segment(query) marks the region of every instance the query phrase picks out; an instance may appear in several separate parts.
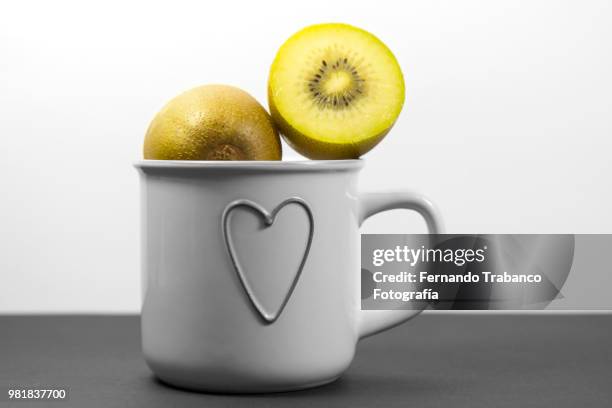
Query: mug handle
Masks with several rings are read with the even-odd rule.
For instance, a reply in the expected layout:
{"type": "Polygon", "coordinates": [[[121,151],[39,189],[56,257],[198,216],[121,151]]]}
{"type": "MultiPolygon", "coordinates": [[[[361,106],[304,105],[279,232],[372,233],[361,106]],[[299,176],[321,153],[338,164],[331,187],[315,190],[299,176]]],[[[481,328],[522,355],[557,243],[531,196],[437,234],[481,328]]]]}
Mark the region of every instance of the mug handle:
{"type": "MultiPolygon", "coordinates": [[[[417,212],[425,219],[429,234],[438,234],[443,233],[443,224],[441,216],[435,205],[427,198],[420,194],[412,192],[391,192],[387,193],[360,193],[359,198],[359,225],[361,226],[366,219],[378,213],[394,209],[409,209],[417,212]]],[[[359,338],[367,337],[392,328],[418,315],[422,310],[360,310],[360,317],[358,330],[359,338]]]]}

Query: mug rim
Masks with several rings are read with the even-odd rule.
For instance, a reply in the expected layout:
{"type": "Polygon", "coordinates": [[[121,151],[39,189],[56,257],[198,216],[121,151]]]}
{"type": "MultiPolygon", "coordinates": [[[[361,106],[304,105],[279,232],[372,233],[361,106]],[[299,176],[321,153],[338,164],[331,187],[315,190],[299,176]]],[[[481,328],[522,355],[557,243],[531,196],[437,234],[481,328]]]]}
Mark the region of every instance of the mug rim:
{"type": "Polygon", "coordinates": [[[158,160],[142,159],[133,162],[133,166],[141,170],[152,169],[208,169],[273,170],[340,170],[359,169],[363,167],[365,163],[363,159],[322,160],[312,160],[306,159],[302,160],[282,161],[218,161],[180,160],[158,160]]]}

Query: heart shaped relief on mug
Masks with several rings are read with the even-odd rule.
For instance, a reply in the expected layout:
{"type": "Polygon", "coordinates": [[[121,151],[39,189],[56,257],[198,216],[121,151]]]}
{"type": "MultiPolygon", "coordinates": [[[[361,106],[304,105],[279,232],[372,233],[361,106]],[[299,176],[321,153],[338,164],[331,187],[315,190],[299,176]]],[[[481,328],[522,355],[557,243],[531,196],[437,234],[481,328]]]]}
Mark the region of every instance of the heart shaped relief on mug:
{"type": "Polygon", "coordinates": [[[292,197],[283,201],[270,211],[254,201],[244,199],[236,200],[227,205],[222,215],[222,230],[228,254],[249,302],[265,323],[270,324],[277,320],[289,301],[299,280],[311,247],[314,231],[314,219],[312,211],[307,202],[299,197],[292,197]],[[302,209],[305,214],[308,225],[303,225],[303,220],[296,211],[282,211],[292,206],[302,209]],[[281,210],[283,216],[282,220],[276,221],[281,210]],[[239,216],[237,222],[231,222],[234,216],[239,216]],[[254,219],[258,225],[253,226],[254,219]],[[280,301],[273,305],[275,299],[280,301]]]}

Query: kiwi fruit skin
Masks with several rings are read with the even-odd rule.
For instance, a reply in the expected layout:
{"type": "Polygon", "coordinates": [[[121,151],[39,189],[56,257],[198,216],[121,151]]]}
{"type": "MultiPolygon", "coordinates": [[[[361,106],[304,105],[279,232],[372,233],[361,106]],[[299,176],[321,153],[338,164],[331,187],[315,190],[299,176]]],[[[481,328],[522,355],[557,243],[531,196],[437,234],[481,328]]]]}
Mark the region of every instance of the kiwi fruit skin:
{"type": "Polygon", "coordinates": [[[311,159],[353,159],[358,158],[376,146],[389,132],[395,123],[403,107],[405,95],[405,85],[402,72],[394,55],[381,40],[372,34],[357,27],[341,23],[326,23],[309,26],[296,33],[281,46],[270,69],[268,85],[268,101],[271,114],[274,121],[286,142],[299,153],[311,159]],[[378,131],[350,142],[344,140],[338,141],[324,134],[314,134],[301,131],[289,122],[291,122],[283,113],[276,96],[276,91],[273,85],[279,62],[283,57],[283,50],[293,40],[303,34],[320,30],[331,29],[356,31],[369,38],[372,43],[385,50],[386,56],[396,68],[399,73],[397,87],[402,98],[392,114],[393,120],[388,122],[378,131]]]}
{"type": "Polygon", "coordinates": [[[279,134],[270,116],[262,106],[248,93],[236,87],[225,85],[204,85],[184,92],[167,103],[155,117],[146,132],[143,150],[144,158],[155,160],[268,160],[272,161],[281,160],[282,152],[279,134]]]}

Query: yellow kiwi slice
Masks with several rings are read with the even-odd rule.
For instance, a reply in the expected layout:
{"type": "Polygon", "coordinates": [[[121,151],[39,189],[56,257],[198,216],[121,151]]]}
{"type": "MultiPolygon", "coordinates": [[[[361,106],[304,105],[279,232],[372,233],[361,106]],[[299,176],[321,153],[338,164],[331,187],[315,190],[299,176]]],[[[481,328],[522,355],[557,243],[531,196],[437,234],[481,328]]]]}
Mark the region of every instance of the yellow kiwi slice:
{"type": "Polygon", "coordinates": [[[270,116],[260,104],[246,92],[235,87],[224,85],[205,85],[190,90],[176,97],[166,104],[153,120],[146,133],[143,151],[145,159],[170,160],[280,160],[282,156],[280,138],[270,116]]]}
{"type": "Polygon", "coordinates": [[[379,143],[394,124],[403,106],[405,91],[403,76],[397,60],[384,43],[367,31],[345,24],[330,24],[312,25],[296,33],[281,46],[271,67],[268,86],[268,95],[271,115],[285,139],[298,152],[312,159],[347,159],[359,157],[379,143]]]}

